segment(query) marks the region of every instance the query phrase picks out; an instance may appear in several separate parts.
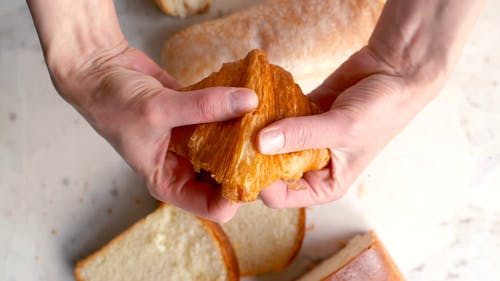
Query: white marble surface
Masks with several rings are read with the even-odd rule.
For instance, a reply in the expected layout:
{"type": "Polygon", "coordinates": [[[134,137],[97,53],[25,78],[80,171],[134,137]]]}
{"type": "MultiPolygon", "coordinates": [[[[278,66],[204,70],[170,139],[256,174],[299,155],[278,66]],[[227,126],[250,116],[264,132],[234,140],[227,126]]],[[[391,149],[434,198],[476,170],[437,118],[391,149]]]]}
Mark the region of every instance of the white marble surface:
{"type": "MultiPolygon", "coordinates": [[[[356,231],[375,228],[409,280],[476,280],[491,281],[500,280],[500,54],[500,1],[489,1],[467,46],[456,70],[441,96],[424,110],[387,148],[371,166],[346,198],[338,202],[308,209],[308,226],[314,229],[308,231],[302,252],[287,272],[280,275],[270,275],[255,280],[292,280],[319,258],[329,255],[339,247],[337,243],[356,231]]],[[[0,0],[0,275],[0,280],[72,280],[71,272],[74,262],[97,248],[154,208],[154,202],[146,192],[143,184],[104,140],[100,138],[80,116],[57,95],[50,82],[30,17],[24,2],[0,0]]],[[[191,22],[171,19],[158,12],[150,1],[123,0],[116,3],[124,32],[132,43],[158,60],[161,44],[168,35],[191,22]]],[[[219,0],[210,14],[195,18],[195,22],[223,14],[256,1],[239,1],[219,0]]]]}

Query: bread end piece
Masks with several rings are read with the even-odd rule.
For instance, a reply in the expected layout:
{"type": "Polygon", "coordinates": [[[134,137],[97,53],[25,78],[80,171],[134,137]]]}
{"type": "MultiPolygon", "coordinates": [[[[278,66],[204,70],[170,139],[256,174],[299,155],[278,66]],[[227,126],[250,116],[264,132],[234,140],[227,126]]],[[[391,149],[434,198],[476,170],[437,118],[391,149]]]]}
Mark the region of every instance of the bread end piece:
{"type": "Polygon", "coordinates": [[[211,0],[155,0],[158,7],[165,13],[169,15],[178,17],[183,18],[197,14],[205,13],[209,9],[211,4],[211,0]]]}
{"type": "Polygon", "coordinates": [[[311,149],[291,153],[275,155],[263,155],[257,149],[256,139],[260,130],[275,121],[289,117],[304,116],[321,113],[320,109],[305,96],[298,85],[294,83],[292,75],[280,67],[270,64],[264,52],[260,50],[253,50],[242,60],[236,62],[224,64],[220,70],[199,82],[182,90],[187,91],[217,86],[236,87],[245,87],[255,91],[259,99],[259,105],[255,111],[246,114],[242,117],[228,121],[198,125],[190,139],[188,145],[172,142],[169,149],[186,158],[193,164],[195,171],[208,171],[216,181],[222,185],[222,193],[225,198],[237,202],[247,202],[256,200],[260,191],[277,180],[296,181],[300,179],[306,171],[322,169],[330,162],[330,151],[326,149],[311,149]]]}
{"type": "Polygon", "coordinates": [[[346,246],[335,255],[327,259],[297,280],[298,281],[364,281],[368,280],[373,281],[404,281],[405,279],[375,233],[372,231],[363,235],[359,235],[350,240],[346,246]]]}

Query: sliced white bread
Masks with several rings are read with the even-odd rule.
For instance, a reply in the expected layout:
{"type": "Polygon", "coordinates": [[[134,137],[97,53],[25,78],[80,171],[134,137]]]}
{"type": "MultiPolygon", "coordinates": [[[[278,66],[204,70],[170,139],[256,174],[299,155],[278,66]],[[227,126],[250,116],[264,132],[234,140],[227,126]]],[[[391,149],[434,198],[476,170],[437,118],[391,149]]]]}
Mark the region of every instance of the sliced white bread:
{"type": "Polygon", "coordinates": [[[161,281],[169,280],[206,281],[234,281],[239,280],[238,266],[235,255],[227,238],[219,225],[197,217],[176,207],[169,205],[161,205],[157,210],[135,224],[95,253],[78,263],[75,269],[75,276],[78,281],[161,281]]]}
{"type": "Polygon", "coordinates": [[[403,276],[374,232],[370,232],[363,235],[356,236],[339,252],[321,263],[312,270],[301,277],[297,281],[396,281],[400,281],[405,280],[403,276]]]}
{"type": "Polygon", "coordinates": [[[283,209],[279,210],[268,208],[260,201],[256,201],[251,203],[247,203],[241,206],[234,218],[221,226],[229,238],[237,255],[241,276],[251,276],[273,271],[278,271],[283,269],[291,262],[298,252],[301,246],[304,235],[305,227],[305,212],[304,208],[296,209],[283,209]]]}
{"type": "Polygon", "coordinates": [[[179,17],[184,18],[196,14],[202,13],[208,10],[211,4],[211,0],[157,0],[155,1],[161,10],[165,13],[170,15],[179,17]]]}

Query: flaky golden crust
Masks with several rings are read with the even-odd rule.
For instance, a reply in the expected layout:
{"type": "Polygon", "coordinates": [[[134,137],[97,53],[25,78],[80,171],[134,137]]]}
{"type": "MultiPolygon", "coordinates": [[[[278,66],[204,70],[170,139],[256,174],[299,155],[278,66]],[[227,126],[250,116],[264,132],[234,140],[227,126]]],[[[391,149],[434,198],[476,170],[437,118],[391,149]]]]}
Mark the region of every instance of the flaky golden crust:
{"type": "Polygon", "coordinates": [[[245,59],[237,62],[224,64],[220,71],[211,75],[195,85],[186,88],[185,91],[193,90],[216,86],[245,87],[254,90],[259,98],[259,106],[255,111],[245,114],[243,117],[228,121],[198,125],[188,144],[171,143],[170,149],[178,154],[187,158],[193,165],[196,171],[204,170],[210,172],[213,178],[222,185],[222,193],[224,197],[232,201],[245,202],[256,200],[260,191],[277,180],[295,181],[301,178],[304,172],[320,169],[326,166],[330,159],[330,153],[328,149],[317,149],[277,155],[264,155],[257,151],[256,142],[258,132],[274,121],[289,117],[311,115],[319,112],[319,108],[313,105],[294,82],[291,74],[279,67],[269,64],[264,52],[255,50],[249,53],[245,59]]]}
{"type": "Polygon", "coordinates": [[[373,281],[405,281],[404,277],[374,232],[369,233],[375,238],[375,242],[371,245],[359,255],[335,272],[332,273],[321,281],[364,281],[368,280],[373,281]]]}

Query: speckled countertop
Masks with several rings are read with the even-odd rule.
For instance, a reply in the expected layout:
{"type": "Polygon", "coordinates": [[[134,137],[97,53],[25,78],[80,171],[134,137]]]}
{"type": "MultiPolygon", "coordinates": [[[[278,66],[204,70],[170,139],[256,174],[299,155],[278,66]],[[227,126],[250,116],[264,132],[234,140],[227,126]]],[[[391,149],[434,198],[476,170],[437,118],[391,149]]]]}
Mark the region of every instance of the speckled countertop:
{"type": "MultiPolygon", "coordinates": [[[[355,232],[373,228],[377,230],[391,253],[409,280],[500,281],[500,84],[500,1],[489,1],[476,27],[457,68],[442,94],[422,112],[380,155],[346,197],[338,202],[308,209],[308,230],[302,251],[289,270],[280,275],[269,275],[254,280],[292,280],[314,262],[332,253],[338,246],[338,242],[355,232]]],[[[72,280],[71,272],[75,261],[96,249],[153,209],[155,205],[142,183],[103,139],[99,137],[81,117],[57,95],[50,82],[31,20],[24,1],[1,0],[0,12],[0,280],[72,280]]],[[[150,1],[123,0],[116,2],[123,30],[134,46],[142,49],[158,61],[161,44],[171,33],[191,23],[218,16],[257,2],[218,0],[210,13],[187,21],[171,19],[158,12],[150,1]]]]}

